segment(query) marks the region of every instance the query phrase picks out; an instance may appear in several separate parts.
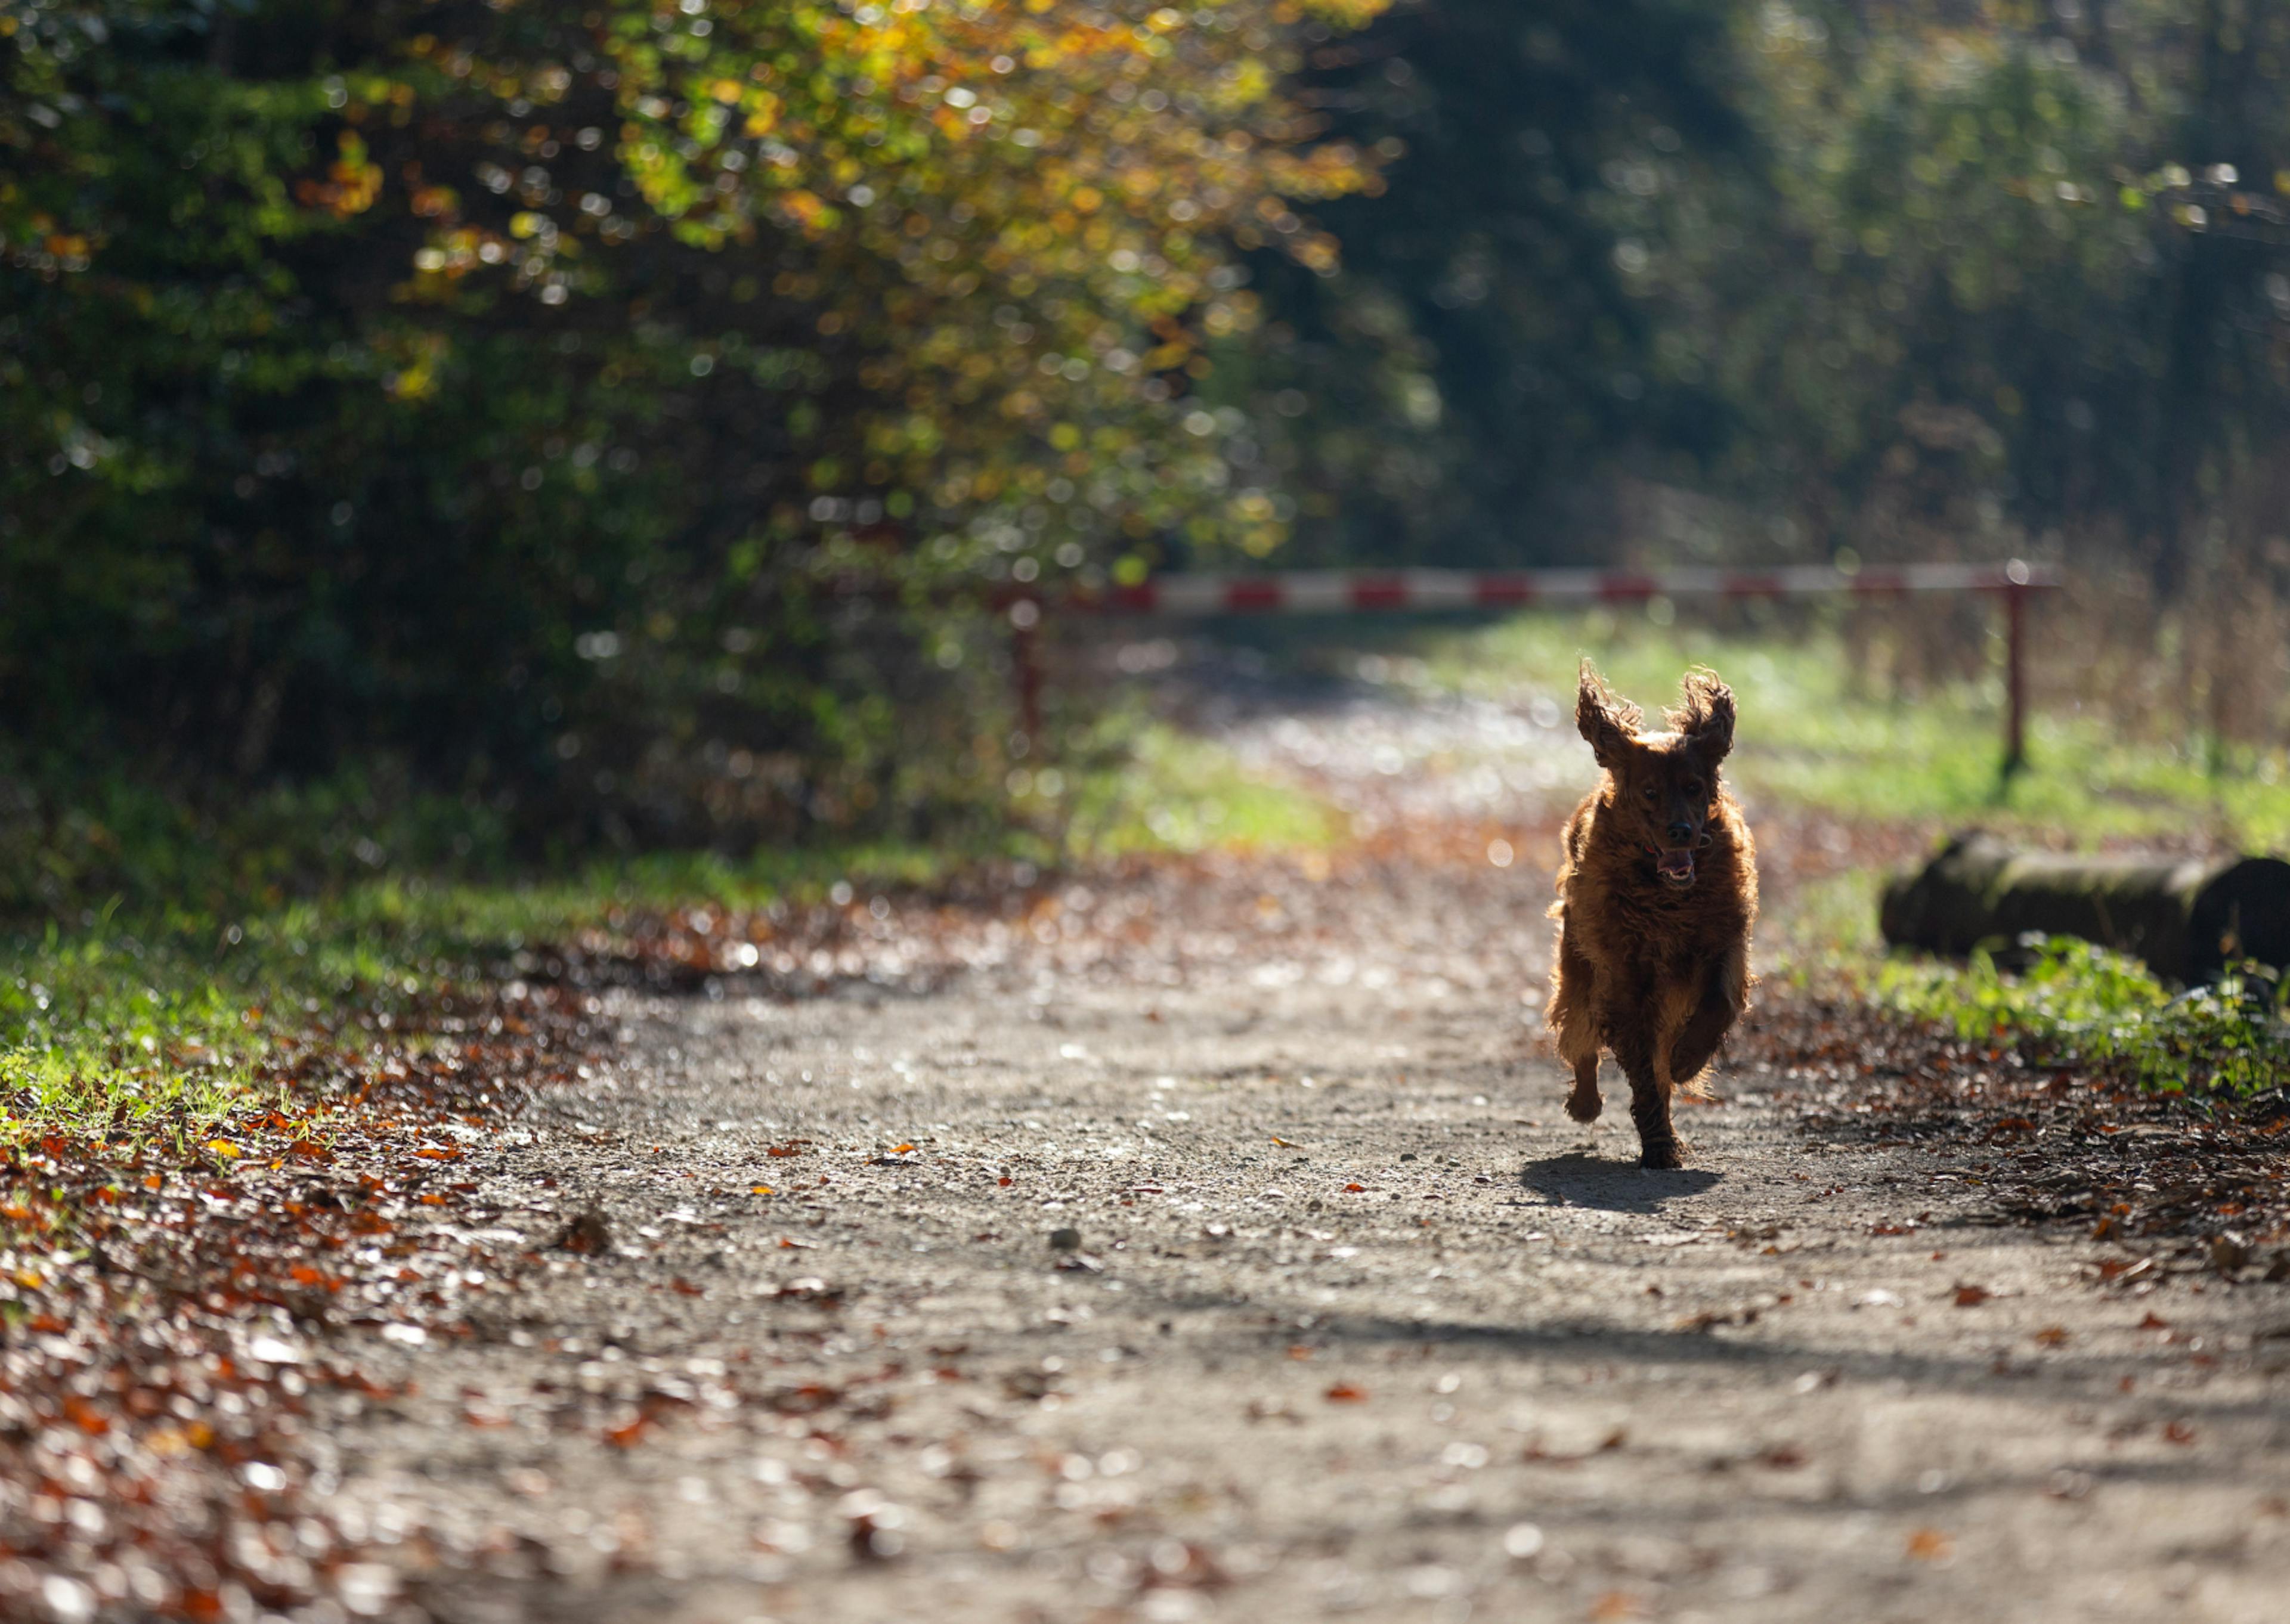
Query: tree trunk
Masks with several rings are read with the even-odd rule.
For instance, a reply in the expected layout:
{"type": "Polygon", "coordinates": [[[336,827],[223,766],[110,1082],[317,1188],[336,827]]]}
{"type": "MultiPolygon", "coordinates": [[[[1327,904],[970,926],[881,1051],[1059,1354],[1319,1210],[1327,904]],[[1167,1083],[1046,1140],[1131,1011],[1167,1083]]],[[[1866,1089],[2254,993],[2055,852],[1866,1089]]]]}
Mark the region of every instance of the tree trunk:
{"type": "Polygon", "coordinates": [[[2200,980],[2240,959],[2290,965],[2290,863],[2270,858],[2182,859],[2141,855],[2094,856],[2016,851],[1986,834],[1956,837],[1920,874],[1894,879],[1883,893],[1879,924],[1887,944],[1961,956],[1981,946],[2010,947],[2027,932],[2078,937],[2142,958],[2159,978],[2183,983],[2200,980]]]}

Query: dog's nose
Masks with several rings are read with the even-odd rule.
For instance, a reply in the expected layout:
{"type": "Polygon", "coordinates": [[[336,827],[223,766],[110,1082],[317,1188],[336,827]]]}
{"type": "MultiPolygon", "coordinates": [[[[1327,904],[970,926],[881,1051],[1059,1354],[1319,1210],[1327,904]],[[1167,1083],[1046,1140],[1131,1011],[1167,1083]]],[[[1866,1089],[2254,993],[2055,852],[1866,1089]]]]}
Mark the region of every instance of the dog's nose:
{"type": "Polygon", "coordinates": [[[1682,844],[1691,839],[1693,834],[1693,830],[1691,825],[1683,821],[1677,821],[1668,826],[1668,836],[1673,843],[1682,844]]]}

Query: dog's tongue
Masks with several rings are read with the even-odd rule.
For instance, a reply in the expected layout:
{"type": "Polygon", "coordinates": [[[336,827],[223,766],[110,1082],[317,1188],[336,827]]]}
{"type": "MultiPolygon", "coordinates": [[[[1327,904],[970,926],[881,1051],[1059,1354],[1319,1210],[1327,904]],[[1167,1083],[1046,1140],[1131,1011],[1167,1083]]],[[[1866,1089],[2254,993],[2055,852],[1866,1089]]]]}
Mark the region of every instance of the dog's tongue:
{"type": "Polygon", "coordinates": [[[1689,850],[1663,851],[1658,854],[1657,871],[1665,877],[1690,880],[1693,876],[1694,868],[1693,853],[1689,850]]]}

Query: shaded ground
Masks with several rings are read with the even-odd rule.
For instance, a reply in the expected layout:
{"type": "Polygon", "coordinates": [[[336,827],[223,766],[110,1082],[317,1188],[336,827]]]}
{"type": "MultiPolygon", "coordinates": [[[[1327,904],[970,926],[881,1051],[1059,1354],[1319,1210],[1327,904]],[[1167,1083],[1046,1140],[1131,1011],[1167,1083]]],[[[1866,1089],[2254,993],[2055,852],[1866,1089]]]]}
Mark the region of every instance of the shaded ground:
{"type": "MultiPolygon", "coordinates": [[[[433,1164],[350,1145],[335,1153],[340,1282],[296,1300],[257,1277],[167,1322],[184,1346],[164,1385],[157,1343],[105,1365],[67,1322],[11,1321],[10,1374],[156,1395],[116,1423],[12,1400],[0,1530],[38,1562],[0,1559],[0,1614],[540,1620],[1410,1619],[2273,1620],[2290,1583],[2290,1284],[2264,1279],[2281,1238],[2266,1218],[2226,1275],[2187,1223],[2092,1235],[2139,1168],[2076,1162],[2121,1114],[2042,1115],[2003,1058],[1930,1045],[1879,1055],[1857,1020],[1771,994],[1712,1105],[1685,1113],[1689,1170],[1640,1172],[1625,1116],[1578,1128],[1533,1028],[1548,938],[1549,806],[1517,796],[1429,820],[1396,801],[1375,837],[1338,857],[1162,861],[973,898],[855,898],[829,916],[672,919],[635,944],[662,980],[544,1000],[523,986],[468,1020],[538,1026],[561,1058],[506,1127],[476,1108],[412,1124],[433,1164]],[[157,1565],[120,1541],[89,1462],[189,1460],[207,1492],[157,1565]],[[2038,1206],[2051,1156],[2078,1181],[2038,1206]]],[[[1775,898],[1870,856],[1896,836],[1771,820],[1759,828],[1775,898]]],[[[252,1203],[297,1167],[283,1146],[278,1172],[229,1169],[153,1200],[252,1203]]],[[[84,1289],[120,1317],[166,1291],[143,1275],[84,1289]]],[[[2184,1116],[2154,1118],[2198,1175],[2184,1116]]],[[[2275,1143],[2252,1118],[2236,1154],[2275,1143]]]]}

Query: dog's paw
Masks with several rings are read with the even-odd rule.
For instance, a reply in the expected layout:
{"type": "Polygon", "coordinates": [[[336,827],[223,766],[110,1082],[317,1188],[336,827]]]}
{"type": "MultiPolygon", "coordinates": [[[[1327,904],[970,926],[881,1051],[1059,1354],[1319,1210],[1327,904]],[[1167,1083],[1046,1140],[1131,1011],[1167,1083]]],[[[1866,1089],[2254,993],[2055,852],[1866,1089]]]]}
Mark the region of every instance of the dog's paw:
{"type": "Polygon", "coordinates": [[[1683,1143],[1673,1139],[1646,1143],[1642,1147],[1641,1167],[1651,1170],[1678,1170],[1685,1165],[1683,1143]]]}
{"type": "Polygon", "coordinates": [[[1594,1088],[1586,1090],[1578,1087],[1568,1095],[1565,1102],[1565,1108],[1568,1116],[1579,1123],[1589,1124],[1599,1117],[1603,1108],[1603,1096],[1594,1088]]]}

